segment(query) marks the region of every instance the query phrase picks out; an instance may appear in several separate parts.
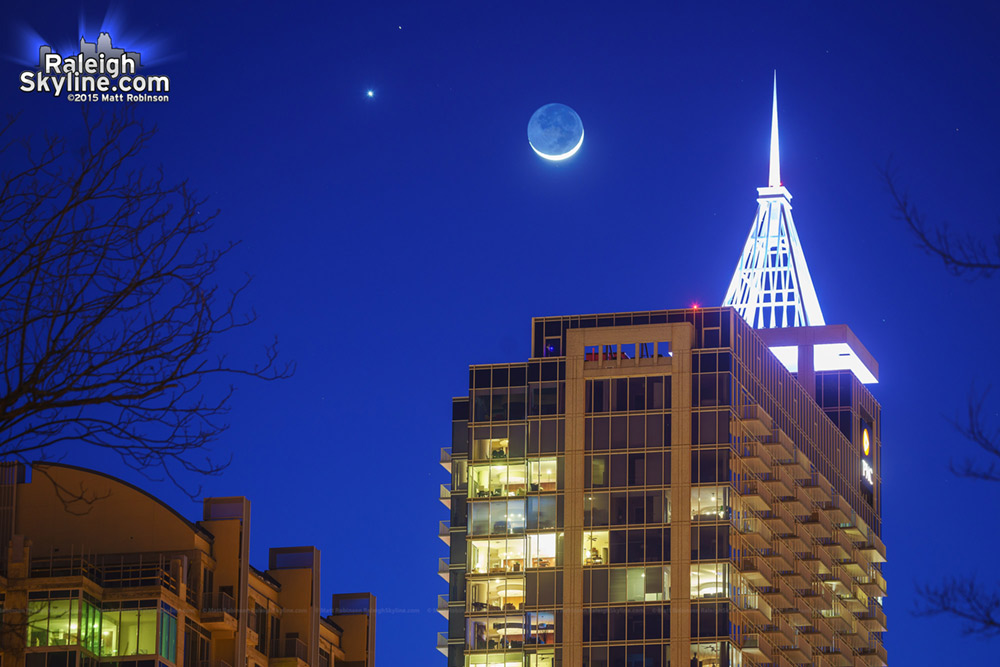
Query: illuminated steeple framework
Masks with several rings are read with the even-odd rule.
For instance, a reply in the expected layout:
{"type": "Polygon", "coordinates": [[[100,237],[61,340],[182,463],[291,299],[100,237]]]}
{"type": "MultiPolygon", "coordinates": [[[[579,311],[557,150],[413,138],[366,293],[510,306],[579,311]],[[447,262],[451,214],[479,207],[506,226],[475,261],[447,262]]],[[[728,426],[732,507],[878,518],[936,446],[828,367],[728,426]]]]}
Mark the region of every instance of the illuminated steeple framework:
{"type": "Polygon", "coordinates": [[[776,75],[773,91],[769,178],[768,186],[758,188],[758,206],[756,216],[725,298],[723,305],[732,306],[754,328],[817,326],[825,323],[792,217],[790,200],[792,196],[781,183],[777,112],[776,75]]]}

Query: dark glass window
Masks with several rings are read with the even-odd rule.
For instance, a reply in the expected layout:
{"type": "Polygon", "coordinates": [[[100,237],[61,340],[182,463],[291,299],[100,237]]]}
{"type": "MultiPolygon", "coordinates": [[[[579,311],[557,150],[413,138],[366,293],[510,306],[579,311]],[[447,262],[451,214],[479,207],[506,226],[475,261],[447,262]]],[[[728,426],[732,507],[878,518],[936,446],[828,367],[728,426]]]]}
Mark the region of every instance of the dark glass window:
{"type": "Polygon", "coordinates": [[[648,486],[657,486],[664,484],[663,473],[663,457],[661,453],[649,453],[645,455],[646,461],[646,477],[645,484],[648,486]]]}
{"type": "Polygon", "coordinates": [[[612,402],[611,409],[615,412],[623,412],[628,410],[628,378],[618,378],[612,380],[612,402]]]}
{"type": "Polygon", "coordinates": [[[697,444],[716,444],[729,442],[729,411],[720,411],[718,412],[698,412],[692,413],[692,443],[697,444]]]}
{"type": "Polygon", "coordinates": [[[592,393],[591,412],[600,413],[608,412],[610,408],[610,380],[596,380],[592,382],[592,393]]]}
{"type": "Polygon", "coordinates": [[[622,526],[627,524],[627,519],[628,515],[627,508],[627,493],[623,492],[613,492],[610,497],[610,510],[611,521],[612,525],[622,526]]]}
{"type": "Polygon", "coordinates": [[[623,529],[610,531],[609,540],[609,561],[613,564],[622,564],[626,562],[627,531],[623,529]]]}
{"type": "Polygon", "coordinates": [[[727,559],[729,555],[729,529],[727,524],[691,527],[692,541],[692,560],[714,560],[727,559]]]}
{"type": "Polygon", "coordinates": [[[646,493],[633,491],[628,494],[628,523],[631,525],[641,525],[646,523],[646,493]]]}
{"type": "Polygon", "coordinates": [[[603,642],[608,640],[608,608],[595,608],[591,610],[591,641],[596,642],[603,642]]]}
{"type": "Polygon", "coordinates": [[[611,449],[626,449],[628,440],[628,417],[624,416],[615,416],[611,418],[611,449]]]}
{"type": "Polygon", "coordinates": [[[644,454],[628,454],[628,486],[643,486],[645,483],[645,476],[646,458],[644,454]]]}
{"type": "Polygon", "coordinates": [[[611,487],[623,487],[627,486],[628,474],[627,454],[615,454],[610,456],[611,462],[611,487]]]}
{"type": "Polygon", "coordinates": [[[692,451],[692,483],[709,483],[728,482],[730,478],[729,459],[730,449],[697,450],[692,451]]]}
{"type": "Polygon", "coordinates": [[[631,449],[644,449],[646,445],[645,428],[646,418],[641,415],[632,415],[628,417],[628,447],[631,449]]]}
{"type": "Polygon", "coordinates": [[[658,377],[647,377],[646,396],[646,410],[657,410],[665,408],[664,393],[664,386],[669,387],[669,382],[664,382],[670,378],[658,377]]]}
{"type": "Polygon", "coordinates": [[[630,529],[628,532],[628,563],[641,563],[645,561],[645,537],[643,529],[630,529]]]}
{"type": "MultiPolygon", "coordinates": [[[[609,641],[624,641],[626,638],[626,611],[625,607],[612,607],[608,610],[609,630],[609,641]]],[[[612,657],[612,664],[623,664],[623,662],[616,662],[612,657]]]]}
{"type": "Polygon", "coordinates": [[[645,409],[646,395],[646,378],[643,377],[629,378],[628,400],[629,410],[634,411],[641,411],[645,409]]]}

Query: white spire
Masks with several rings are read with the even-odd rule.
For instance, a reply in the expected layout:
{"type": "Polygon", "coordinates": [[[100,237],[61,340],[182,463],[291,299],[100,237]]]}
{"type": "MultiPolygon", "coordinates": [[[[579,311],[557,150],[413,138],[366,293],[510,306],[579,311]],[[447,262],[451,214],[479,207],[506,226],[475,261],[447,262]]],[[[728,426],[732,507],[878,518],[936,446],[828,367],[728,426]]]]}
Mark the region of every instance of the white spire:
{"type": "Polygon", "coordinates": [[[776,70],[774,74],[772,115],[770,148],[769,187],[777,187],[781,186],[780,171],[779,142],[776,85],[776,70]]]}
{"type": "Polygon", "coordinates": [[[792,197],[780,181],[775,74],[773,94],[769,181],[767,187],[758,188],[758,206],[756,216],[728,290],[723,305],[733,306],[750,325],[756,328],[815,326],[825,323],[792,217],[790,201],[792,197]]]}

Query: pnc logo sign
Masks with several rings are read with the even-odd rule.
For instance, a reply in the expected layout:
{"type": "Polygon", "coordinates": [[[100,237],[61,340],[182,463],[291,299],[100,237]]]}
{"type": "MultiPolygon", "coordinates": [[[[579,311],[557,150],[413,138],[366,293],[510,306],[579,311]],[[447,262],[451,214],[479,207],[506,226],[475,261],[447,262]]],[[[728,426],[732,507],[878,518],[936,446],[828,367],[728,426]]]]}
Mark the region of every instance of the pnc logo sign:
{"type": "Polygon", "coordinates": [[[862,429],[862,447],[861,470],[863,483],[869,487],[873,487],[874,483],[874,472],[871,460],[871,439],[869,427],[865,424],[862,429]]]}

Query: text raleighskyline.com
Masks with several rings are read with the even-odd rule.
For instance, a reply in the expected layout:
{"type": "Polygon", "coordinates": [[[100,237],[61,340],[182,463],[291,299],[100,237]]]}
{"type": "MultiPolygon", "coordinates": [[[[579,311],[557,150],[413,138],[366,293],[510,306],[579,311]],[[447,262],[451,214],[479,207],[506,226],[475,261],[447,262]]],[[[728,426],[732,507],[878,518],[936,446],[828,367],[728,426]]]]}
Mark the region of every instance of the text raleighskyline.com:
{"type": "Polygon", "coordinates": [[[95,43],[80,39],[80,53],[64,57],[45,45],[39,47],[39,64],[37,70],[26,70],[20,73],[20,91],[28,93],[50,93],[57,98],[68,92],[71,101],[99,101],[110,102],[133,101],[168,101],[170,88],[169,77],[164,75],[137,75],[137,70],[140,65],[140,54],[113,47],[109,33],[102,33],[95,43]]]}

